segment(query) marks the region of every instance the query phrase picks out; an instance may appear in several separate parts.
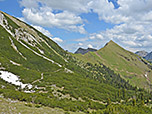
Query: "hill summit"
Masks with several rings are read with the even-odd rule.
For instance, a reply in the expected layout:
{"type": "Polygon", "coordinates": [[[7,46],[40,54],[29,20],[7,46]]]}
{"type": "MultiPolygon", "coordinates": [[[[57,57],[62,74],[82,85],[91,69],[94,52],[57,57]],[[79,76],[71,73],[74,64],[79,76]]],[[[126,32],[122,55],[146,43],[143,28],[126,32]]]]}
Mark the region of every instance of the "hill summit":
{"type": "Polygon", "coordinates": [[[123,78],[129,81],[130,81],[130,83],[139,87],[151,88],[150,87],[150,83],[152,82],[151,78],[152,72],[148,65],[147,61],[135,54],[131,52],[126,50],[113,41],[111,40],[102,48],[95,52],[88,53],[84,55],[75,55],[76,57],[85,62],[89,62],[93,64],[95,64],[102,63],[121,75],[122,77],[123,78]]]}

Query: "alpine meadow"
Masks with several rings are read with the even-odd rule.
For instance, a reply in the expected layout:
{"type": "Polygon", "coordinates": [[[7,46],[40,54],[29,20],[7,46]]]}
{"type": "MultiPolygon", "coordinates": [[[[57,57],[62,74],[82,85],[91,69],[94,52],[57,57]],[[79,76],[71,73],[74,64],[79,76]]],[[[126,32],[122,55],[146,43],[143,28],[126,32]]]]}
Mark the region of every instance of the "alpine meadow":
{"type": "MultiPolygon", "coordinates": [[[[37,29],[26,21],[6,13],[0,10],[0,113],[5,114],[78,114],[152,114],[152,62],[151,53],[144,51],[139,51],[135,53],[123,47],[123,45],[118,45],[117,40],[111,39],[106,42],[102,48],[95,48],[90,45],[84,49],[80,42],[78,49],[75,53],[71,52],[62,48],[60,44],[51,38],[38,29],[37,29]]],[[[57,34],[63,34],[60,30],[57,34]]],[[[66,11],[61,10],[62,14],[66,12],[66,11]]],[[[64,6],[57,6],[60,7],[64,9],[64,6]]],[[[58,14],[60,10],[55,12],[58,14]]],[[[68,23],[66,19],[64,23],[68,23]]],[[[74,27],[69,29],[72,31],[74,27]]],[[[52,0],[52,4],[55,2],[52,0]]],[[[74,12],[78,8],[75,8],[74,12]]],[[[44,8],[39,10],[45,10],[44,8]]]]}

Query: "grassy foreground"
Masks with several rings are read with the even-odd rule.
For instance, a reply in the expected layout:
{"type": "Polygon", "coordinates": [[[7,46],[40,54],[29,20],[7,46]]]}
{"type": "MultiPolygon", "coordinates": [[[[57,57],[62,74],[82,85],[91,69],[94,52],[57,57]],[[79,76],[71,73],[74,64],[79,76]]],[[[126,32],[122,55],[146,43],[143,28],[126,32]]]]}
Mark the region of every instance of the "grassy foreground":
{"type": "MultiPolygon", "coordinates": [[[[2,98],[4,97],[0,96],[0,113],[3,114],[67,114],[65,113],[69,114],[67,112],[61,109],[57,108],[43,107],[45,106],[38,107],[38,105],[30,103],[31,104],[24,102],[16,101],[15,99],[15,101],[10,99],[2,98]]],[[[84,113],[78,112],[68,112],[71,114],[82,114],[84,113]]]]}

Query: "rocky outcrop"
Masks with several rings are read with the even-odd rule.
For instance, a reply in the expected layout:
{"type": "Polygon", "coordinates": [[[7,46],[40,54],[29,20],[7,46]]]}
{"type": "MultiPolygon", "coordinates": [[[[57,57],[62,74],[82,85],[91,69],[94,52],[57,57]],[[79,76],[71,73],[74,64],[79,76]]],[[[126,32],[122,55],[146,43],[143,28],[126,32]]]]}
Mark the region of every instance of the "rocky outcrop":
{"type": "Polygon", "coordinates": [[[140,55],[138,56],[144,57],[149,53],[145,51],[138,51],[134,54],[140,55]]]}
{"type": "Polygon", "coordinates": [[[151,52],[145,56],[145,59],[148,60],[152,61],[152,52],[151,52]]]}

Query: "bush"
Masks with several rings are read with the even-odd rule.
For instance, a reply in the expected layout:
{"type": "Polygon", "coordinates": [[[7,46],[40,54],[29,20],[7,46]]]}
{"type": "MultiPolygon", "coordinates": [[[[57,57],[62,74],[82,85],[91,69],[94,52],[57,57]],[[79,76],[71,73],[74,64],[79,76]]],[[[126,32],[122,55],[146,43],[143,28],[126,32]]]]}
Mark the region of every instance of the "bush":
{"type": "Polygon", "coordinates": [[[36,104],[35,106],[36,108],[40,108],[42,106],[40,104],[36,104]]]}
{"type": "Polygon", "coordinates": [[[32,104],[30,103],[26,103],[25,106],[32,107],[32,104]]]}

